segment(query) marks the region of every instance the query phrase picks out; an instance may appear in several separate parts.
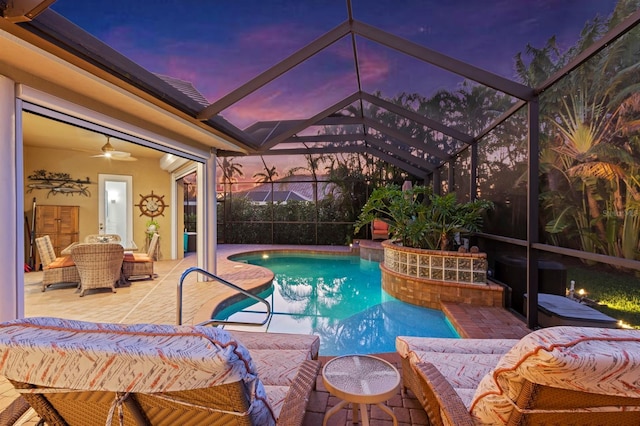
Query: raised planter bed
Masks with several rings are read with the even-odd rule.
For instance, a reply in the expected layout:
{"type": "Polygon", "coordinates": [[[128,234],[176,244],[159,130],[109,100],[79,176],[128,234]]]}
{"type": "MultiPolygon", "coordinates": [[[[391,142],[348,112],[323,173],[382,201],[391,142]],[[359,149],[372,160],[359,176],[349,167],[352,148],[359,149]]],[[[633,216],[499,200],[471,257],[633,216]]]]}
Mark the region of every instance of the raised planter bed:
{"type": "Polygon", "coordinates": [[[427,250],[398,246],[389,240],[382,243],[384,250],[384,261],[381,265],[383,289],[395,297],[406,302],[440,310],[440,301],[468,303],[483,306],[503,306],[503,286],[487,283],[487,264],[486,253],[464,253],[449,251],[427,250]]]}

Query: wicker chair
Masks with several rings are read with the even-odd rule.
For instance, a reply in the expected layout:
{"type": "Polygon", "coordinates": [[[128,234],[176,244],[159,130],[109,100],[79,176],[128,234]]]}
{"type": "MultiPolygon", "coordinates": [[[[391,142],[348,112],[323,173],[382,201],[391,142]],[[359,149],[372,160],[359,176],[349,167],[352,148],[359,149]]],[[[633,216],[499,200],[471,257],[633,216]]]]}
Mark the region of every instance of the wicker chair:
{"type": "Polygon", "coordinates": [[[444,425],[469,426],[481,424],[502,425],[554,424],[591,425],[640,425],[640,332],[636,330],[623,330],[587,327],[551,327],[532,332],[519,341],[507,339],[447,339],[398,337],[395,343],[403,361],[403,383],[417,396],[424,408],[432,426],[444,425]]]}
{"type": "Polygon", "coordinates": [[[154,276],[154,260],[159,240],[159,234],[155,233],[150,241],[147,253],[126,253],[123,262],[123,274],[125,279],[129,281],[131,277],[148,277],[153,280],[154,276]]]}
{"type": "Polygon", "coordinates": [[[53,284],[60,283],[73,283],[77,285],[80,281],[80,277],[74,262],[70,256],[66,256],[56,257],[54,249],[50,239],[49,234],[35,239],[36,245],[39,253],[43,268],[43,272],[42,291],[44,292],[47,287],[53,284]]]}
{"type": "Polygon", "coordinates": [[[254,340],[262,338],[266,346],[254,356],[254,348],[241,343],[241,338],[225,330],[212,327],[139,324],[131,325],[83,322],[53,318],[29,318],[0,324],[0,374],[8,379],[48,425],[77,425],[88,426],[109,424],[162,426],[167,425],[195,426],[200,425],[302,425],[306,407],[315,384],[320,365],[315,358],[319,345],[318,336],[283,334],[274,345],[272,336],[259,332],[254,340]]]}
{"type": "Polygon", "coordinates": [[[87,243],[121,243],[121,237],[117,234],[90,234],[85,237],[84,242],[87,243]]]}
{"type": "Polygon", "coordinates": [[[120,244],[114,243],[96,243],[94,244],[78,244],[71,249],[71,256],[76,265],[80,278],[80,296],[83,296],[85,291],[89,289],[102,288],[110,288],[115,293],[115,284],[119,280],[123,263],[124,249],[120,244]]]}
{"type": "Polygon", "coordinates": [[[26,400],[22,397],[18,397],[18,398],[12,401],[5,409],[0,412],[0,426],[12,426],[17,423],[30,407],[26,400]]]}

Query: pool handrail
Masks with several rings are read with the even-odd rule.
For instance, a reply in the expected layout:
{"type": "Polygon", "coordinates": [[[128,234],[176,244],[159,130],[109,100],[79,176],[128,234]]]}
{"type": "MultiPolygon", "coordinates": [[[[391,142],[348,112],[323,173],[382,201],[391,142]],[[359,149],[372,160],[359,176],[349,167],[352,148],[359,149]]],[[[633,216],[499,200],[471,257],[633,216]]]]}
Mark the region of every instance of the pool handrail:
{"type": "Polygon", "coordinates": [[[251,293],[240,287],[209,272],[199,267],[190,267],[183,272],[180,278],[177,289],[177,312],[176,321],[177,325],[182,325],[182,304],[183,296],[182,292],[184,280],[191,273],[196,272],[231,288],[252,299],[265,304],[267,309],[265,320],[261,323],[255,322],[243,322],[211,319],[198,324],[196,325],[232,325],[255,326],[261,326],[266,324],[270,319],[272,314],[270,305],[268,301],[256,295],[251,293]]]}

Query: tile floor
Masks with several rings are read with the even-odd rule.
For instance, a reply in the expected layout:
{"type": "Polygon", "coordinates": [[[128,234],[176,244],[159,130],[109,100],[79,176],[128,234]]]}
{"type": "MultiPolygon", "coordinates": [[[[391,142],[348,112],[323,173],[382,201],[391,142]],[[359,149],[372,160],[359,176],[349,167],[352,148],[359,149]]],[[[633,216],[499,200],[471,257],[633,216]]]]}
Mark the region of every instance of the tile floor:
{"type": "MultiPolygon", "coordinates": [[[[176,324],[176,294],[181,275],[188,268],[196,265],[196,254],[190,254],[183,259],[158,261],[155,265],[156,279],[135,281],[128,287],[118,288],[116,293],[101,289],[87,292],[81,299],[75,286],[58,285],[41,292],[41,272],[25,273],[25,316],[52,316],[101,322],[134,323],[142,322],[168,324],[176,324]]],[[[528,332],[524,323],[503,309],[471,307],[467,305],[447,304],[443,308],[463,337],[521,337],[528,332]]],[[[219,245],[218,250],[217,275],[246,289],[258,287],[271,279],[270,272],[252,266],[229,261],[227,257],[235,253],[275,248],[267,245],[219,245]]],[[[210,300],[222,300],[228,292],[227,288],[211,282],[198,282],[196,274],[190,274],[183,282],[183,323],[190,324],[210,308],[210,300]]],[[[427,425],[428,421],[417,401],[410,392],[402,396],[400,392],[387,403],[398,417],[399,425],[427,425]]],[[[325,411],[339,401],[327,392],[320,376],[317,381],[317,388],[312,395],[305,419],[305,425],[321,425],[325,411]]],[[[17,395],[9,383],[0,378],[0,410],[7,406],[17,395]]],[[[313,251],[324,250],[345,252],[350,250],[346,247],[288,246],[277,246],[278,249],[291,250],[307,249],[313,251]]],[[[388,416],[375,406],[371,411],[372,426],[392,424],[388,416]]],[[[344,409],[330,419],[329,425],[341,425],[350,424],[352,410],[344,409]]],[[[392,353],[379,355],[400,367],[397,355],[392,353]]],[[[35,425],[38,419],[34,414],[22,424],[35,425]]],[[[320,361],[328,359],[322,356],[320,361]]]]}

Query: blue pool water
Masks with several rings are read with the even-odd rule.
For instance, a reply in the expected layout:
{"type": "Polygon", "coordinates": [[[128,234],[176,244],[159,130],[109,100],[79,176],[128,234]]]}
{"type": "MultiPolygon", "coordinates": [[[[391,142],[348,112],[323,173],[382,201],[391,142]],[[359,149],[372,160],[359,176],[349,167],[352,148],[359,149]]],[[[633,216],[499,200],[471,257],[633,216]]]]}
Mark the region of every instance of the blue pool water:
{"type": "MultiPolygon", "coordinates": [[[[399,301],[382,290],[379,264],[356,256],[279,253],[270,252],[266,258],[262,254],[234,256],[233,261],[241,261],[270,268],[275,274],[272,288],[262,294],[271,304],[273,314],[271,320],[261,329],[272,332],[315,334],[321,337],[320,355],[369,354],[395,351],[395,337],[399,335],[458,338],[456,331],[441,311],[419,307],[399,301]]],[[[265,305],[249,300],[234,305],[217,314],[214,318],[241,321],[263,322],[265,316],[265,305]]],[[[231,329],[257,330],[255,327],[225,326],[231,329]]]]}

